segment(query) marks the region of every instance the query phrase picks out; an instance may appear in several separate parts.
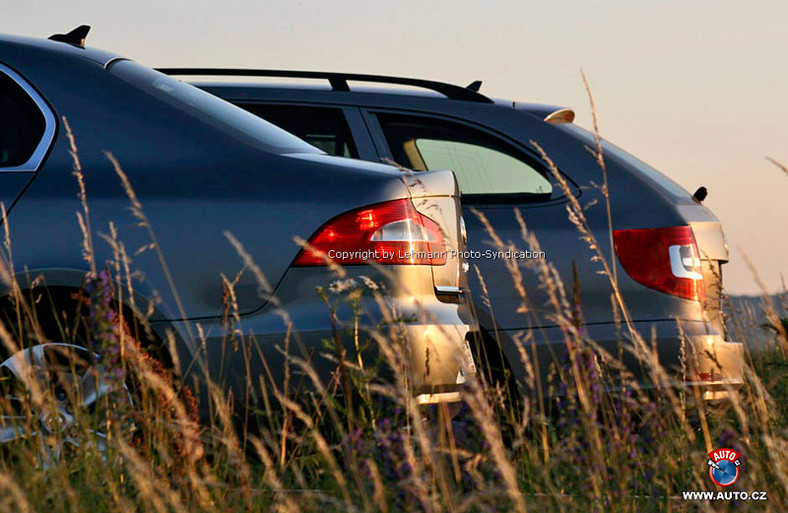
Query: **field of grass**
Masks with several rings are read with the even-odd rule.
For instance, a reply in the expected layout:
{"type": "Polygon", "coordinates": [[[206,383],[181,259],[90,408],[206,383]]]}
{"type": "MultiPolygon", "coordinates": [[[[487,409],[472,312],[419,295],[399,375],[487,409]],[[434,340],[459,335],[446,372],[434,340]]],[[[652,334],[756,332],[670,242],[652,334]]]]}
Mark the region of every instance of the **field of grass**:
{"type": "MultiPolygon", "coordinates": [[[[145,325],[113,307],[116,297],[130,295],[131,271],[121,250],[115,261],[95,263],[73,312],[60,327],[60,341],[80,341],[98,356],[77,354],[65,347],[55,376],[38,376],[33,368],[20,361],[19,374],[25,376],[23,392],[4,374],[0,376],[0,409],[23,425],[24,437],[0,446],[0,512],[161,512],[300,511],[427,512],[544,511],[577,512],[696,511],[788,511],[788,339],[779,306],[766,297],[758,312],[732,311],[729,325],[734,341],[756,336],[763,342],[758,352],[748,353],[745,385],[728,391],[732,400],[721,405],[703,404],[692,391],[668,386],[651,393],[630,389],[612,394],[604,391],[624,379],[614,366],[597,366],[594,343],[585,336],[573,286],[564,284],[546,261],[539,270],[570,350],[543,388],[563,392],[555,399],[511,401],[509,392],[483,373],[469,381],[458,413],[445,406],[426,408],[415,404],[407,371],[407,340],[401,340],[394,311],[384,329],[356,334],[356,325],[338,331],[351,344],[369,344],[371,359],[349,359],[328,340],[325,351],[335,358],[337,370],[328,382],[322,382],[305,361],[291,355],[287,360],[288,376],[300,375],[310,385],[301,389],[286,383],[249,383],[263,400],[243,417],[233,416],[236,399],[205,375],[199,385],[168,370],[142,343],[145,325]],[[732,489],[767,492],[766,501],[686,501],[681,492],[717,489],[710,480],[707,453],[722,446],[742,453],[741,476],[732,489]],[[63,403],[80,404],[100,377],[108,386],[88,408],[69,409],[74,425],[60,432],[61,418],[41,417],[63,403]],[[197,422],[200,410],[210,412],[208,422],[197,422]],[[72,379],[90,367],[77,388],[72,379]],[[45,422],[52,435],[41,436],[45,422]]],[[[19,293],[10,304],[13,313],[0,328],[0,340],[10,354],[50,336],[39,324],[40,298],[19,293]]],[[[611,278],[611,295],[617,301],[626,342],[649,370],[652,383],[668,383],[670,373],[656,362],[647,337],[629,330],[628,312],[611,278]]],[[[363,293],[386,303],[374,284],[345,282],[338,269],[337,286],[323,291],[327,312],[343,301],[352,305],[363,293]]],[[[243,330],[243,319],[232,308],[232,290],[228,291],[227,348],[243,352],[255,350],[256,341],[243,330]]],[[[585,224],[582,205],[569,206],[580,234],[594,248],[594,236],[585,224]]],[[[0,278],[13,287],[10,246],[4,247],[0,278]]],[[[119,168],[140,223],[146,224],[144,212],[119,168]]],[[[89,226],[88,202],[83,188],[84,211],[79,214],[83,226],[89,226]]],[[[602,271],[612,275],[603,255],[599,255],[602,271]]],[[[524,229],[523,238],[532,249],[536,243],[524,229]]],[[[86,229],[86,254],[90,257],[91,237],[86,229]]],[[[519,365],[531,366],[526,349],[519,365]]],[[[0,424],[0,435],[8,436],[9,424],[0,424]]]]}

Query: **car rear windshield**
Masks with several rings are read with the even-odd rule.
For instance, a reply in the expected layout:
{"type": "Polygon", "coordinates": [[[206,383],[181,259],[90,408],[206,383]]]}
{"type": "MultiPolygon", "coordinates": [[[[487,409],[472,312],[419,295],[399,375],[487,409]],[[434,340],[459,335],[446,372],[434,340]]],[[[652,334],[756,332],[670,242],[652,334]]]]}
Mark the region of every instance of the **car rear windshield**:
{"type": "MultiPolygon", "coordinates": [[[[611,156],[636,170],[676,198],[687,199],[691,194],[671,179],[626,151],[603,139],[602,142],[603,154],[607,156],[611,156]]],[[[594,148],[596,143],[594,134],[592,132],[573,124],[556,125],[565,130],[578,137],[590,147],[594,148]]]]}
{"type": "Polygon", "coordinates": [[[108,68],[112,74],[145,92],[217,128],[266,151],[282,154],[293,153],[321,153],[321,151],[282,129],[246,111],[197,88],[129,60],[117,60],[108,68]]]}

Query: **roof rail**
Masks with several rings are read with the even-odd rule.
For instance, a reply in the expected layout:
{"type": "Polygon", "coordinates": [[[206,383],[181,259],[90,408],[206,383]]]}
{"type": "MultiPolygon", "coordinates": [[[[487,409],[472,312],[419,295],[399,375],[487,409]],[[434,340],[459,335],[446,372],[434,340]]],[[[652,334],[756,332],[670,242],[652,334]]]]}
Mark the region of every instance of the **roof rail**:
{"type": "Polygon", "coordinates": [[[350,91],[347,81],[357,81],[393,84],[420,87],[440,93],[451,99],[487,103],[494,103],[489,98],[472,89],[436,81],[364,74],[281,70],[221,68],[156,68],[159,72],[169,75],[220,76],[243,76],[321,79],[328,80],[334,91],[350,91]]]}

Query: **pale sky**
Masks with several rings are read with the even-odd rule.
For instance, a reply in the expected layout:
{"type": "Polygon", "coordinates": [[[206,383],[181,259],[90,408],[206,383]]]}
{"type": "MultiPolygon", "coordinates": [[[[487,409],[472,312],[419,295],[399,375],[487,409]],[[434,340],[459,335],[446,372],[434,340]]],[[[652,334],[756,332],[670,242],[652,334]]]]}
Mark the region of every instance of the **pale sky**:
{"type": "Polygon", "coordinates": [[[667,174],[692,192],[702,184],[710,190],[705,202],[722,221],[731,249],[731,261],[724,270],[726,288],[733,294],[759,292],[741,253],[746,253],[772,293],[781,290],[781,273],[788,275],[788,243],[783,226],[788,216],[788,177],[764,159],[767,155],[788,164],[788,29],[788,2],[766,1],[734,2],[729,0],[640,2],[579,0],[551,2],[439,0],[382,2],[354,0],[273,2],[184,0],[90,1],[81,2],[0,0],[0,32],[45,37],[86,23],[92,26],[87,45],[113,51],[150,66],[250,67],[362,72],[425,78],[461,84],[483,79],[482,92],[489,96],[570,106],[578,113],[576,123],[590,128],[590,111],[580,75],[581,67],[589,78],[597,103],[602,135],[667,174]]]}

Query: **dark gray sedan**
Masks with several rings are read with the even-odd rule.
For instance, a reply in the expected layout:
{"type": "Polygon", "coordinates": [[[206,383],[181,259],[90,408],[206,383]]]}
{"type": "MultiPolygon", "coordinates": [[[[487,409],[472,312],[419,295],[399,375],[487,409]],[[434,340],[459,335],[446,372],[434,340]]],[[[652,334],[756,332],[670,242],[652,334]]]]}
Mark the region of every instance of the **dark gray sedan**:
{"type": "MultiPolygon", "coordinates": [[[[45,344],[28,347],[32,337],[14,341],[23,346],[0,359],[5,375],[24,381],[23,362],[47,366],[51,350],[85,353],[76,340],[62,340],[61,314],[70,310],[90,266],[84,257],[83,234],[75,214],[82,211],[66,125],[73,131],[84,178],[95,261],[100,269],[118,256],[101,235],[116,230],[133,262],[135,295],[118,305],[137,321],[151,304],[149,319],[154,333],[146,343],[161,348],[168,332],[174,332],[178,353],[161,356],[177,363],[186,383],[205,365],[216,382],[234,389],[240,406],[261,380],[274,388],[284,383],[286,339],[295,333],[289,352],[312,363],[324,381],[330,381],[337,364],[323,357],[324,345],[359,317],[361,333],[386,321],[400,323],[399,335],[408,352],[412,392],[421,404],[458,400],[461,383],[474,371],[466,337],[473,322],[463,298],[465,284],[457,184],[451,170],[410,176],[391,166],[334,157],[245,111],[200,90],[114,54],[84,47],[85,30],[46,40],[0,35],[0,197],[7,211],[14,276],[25,297],[34,299],[42,332],[34,334],[45,344]],[[239,314],[240,330],[254,340],[254,347],[240,348],[227,344],[225,318],[228,301],[239,314]],[[117,159],[141,205],[146,227],[130,208],[131,202],[106,152],[117,159]],[[366,287],[354,310],[340,299],[351,287],[366,287]],[[339,305],[334,313],[317,289],[335,297],[339,305]],[[338,277],[327,263],[343,264],[345,273],[338,277]]],[[[4,440],[17,436],[12,417],[0,419],[4,440]]],[[[17,313],[10,307],[3,314],[8,327],[13,325],[17,313]]],[[[348,361],[357,361],[352,342],[344,345],[348,361]]],[[[13,283],[6,279],[0,296],[10,295],[13,283]]],[[[41,418],[45,431],[53,419],[41,418]]],[[[64,404],[59,417],[69,418],[64,404]]]]}

